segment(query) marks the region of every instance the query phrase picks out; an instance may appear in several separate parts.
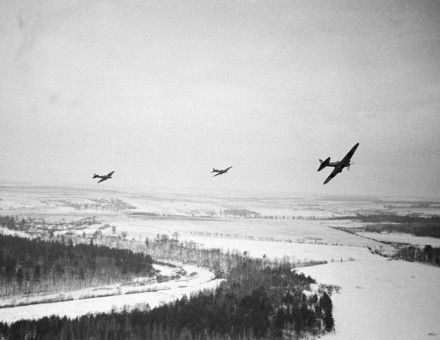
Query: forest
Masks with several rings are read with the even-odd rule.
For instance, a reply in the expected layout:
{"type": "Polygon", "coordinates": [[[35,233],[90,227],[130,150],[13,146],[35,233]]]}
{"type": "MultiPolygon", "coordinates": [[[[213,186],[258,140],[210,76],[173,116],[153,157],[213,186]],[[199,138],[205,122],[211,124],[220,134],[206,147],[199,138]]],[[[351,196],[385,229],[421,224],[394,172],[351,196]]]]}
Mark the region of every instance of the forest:
{"type": "Polygon", "coordinates": [[[301,274],[296,274],[288,264],[280,264],[276,266],[265,266],[260,262],[242,256],[238,265],[233,268],[225,281],[213,292],[201,292],[191,297],[185,297],[173,303],[150,310],[138,310],[107,314],[87,315],[73,320],[54,316],[35,321],[25,320],[16,322],[11,325],[0,324],[0,335],[8,339],[160,339],[258,339],[295,338],[307,335],[316,335],[333,330],[332,302],[328,294],[324,291],[305,295],[303,291],[309,289],[314,280],[301,274]]]}
{"type": "Polygon", "coordinates": [[[411,261],[423,262],[435,265],[440,266],[440,247],[432,247],[431,245],[427,245],[423,248],[412,246],[407,246],[399,247],[394,256],[396,258],[411,261]]]}
{"type": "Polygon", "coordinates": [[[358,227],[332,227],[335,229],[344,231],[350,233],[366,232],[385,233],[406,233],[416,236],[440,238],[440,216],[423,217],[415,215],[396,215],[392,214],[370,215],[357,214],[356,218],[342,217],[331,218],[334,220],[355,219],[368,224],[358,227]]]}
{"type": "Polygon", "coordinates": [[[335,229],[339,229],[348,232],[356,233],[357,232],[367,232],[408,233],[416,236],[420,236],[440,238],[440,216],[434,215],[435,216],[426,217],[415,215],[378,214],[369,215],[357,214],[356,217],[351,217],[347,216],[341,217],[335,217],[331,220],[339,220],[354,219],[366,223],[370,223],[364,226],[353,228],[335,227],[335,229]]]}
{"type": "Polygon", "coordinates": [[[380,233],[384,232],[389,233],[405,233],[417,236],[440,238],[440,221],[433,224],[423,224],[420,222],[413,224],[408,223],[398,224],[373,224],[362,227],[362,231],[369,232],[373,232],[380,233]]]}
{"type": "Polygon", "coordinates": [[[112,248],[90,244],[74,244],[70,238],[67,242],[49,242],[38,239],[29,239],[12,236],[0,235],[0,296],[8,296],[18,294],[25,294],[71,290],[129,280],[133,275],[140,276],[153,276],[152,257],[141,253],[134,253],[129,250],[112,248]]]}
{"type": "Polygon", "coordinates": [[[422,216],[417,215],[419,214],[401,215],[392,213],[370,214],[357,213],[355,217],[350,215],[346,216],[335,216],[328,219],[333,220],[356,220],[367,223],[387,223],[385,222],[394,223],[410,223],[412,224],[419,223],[427,225],[440,225],[440,216],[434,215],[428,217],[422,216]]]}

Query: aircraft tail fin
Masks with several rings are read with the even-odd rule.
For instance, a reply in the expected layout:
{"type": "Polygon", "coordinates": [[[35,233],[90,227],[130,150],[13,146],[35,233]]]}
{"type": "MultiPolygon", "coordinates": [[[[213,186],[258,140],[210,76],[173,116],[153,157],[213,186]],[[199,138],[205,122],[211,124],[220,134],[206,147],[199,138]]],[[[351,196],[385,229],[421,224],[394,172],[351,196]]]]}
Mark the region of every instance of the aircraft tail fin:
{"type": "Polygon", "coordinates": [[[93,178],[98,178],[99,176],[100,175],[94,174],[92,178],[95,179],[93,178]]]}
{"type": "Polygon", "coordinates": [[[320,165],[318,169],[318,172],[325,168],[330,162],[330,157],[327,158],[327,159],[323,161],[324,160],[319,159],[320,163],[320,165]]]}

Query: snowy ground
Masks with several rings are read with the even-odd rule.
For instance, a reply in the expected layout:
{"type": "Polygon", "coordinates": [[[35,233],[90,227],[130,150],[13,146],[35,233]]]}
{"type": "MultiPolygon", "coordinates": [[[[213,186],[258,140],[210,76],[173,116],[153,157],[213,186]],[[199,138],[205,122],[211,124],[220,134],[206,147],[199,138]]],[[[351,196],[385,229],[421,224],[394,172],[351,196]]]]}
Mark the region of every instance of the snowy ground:
{"type": "Polygon", "coordinates": [[[266,216],[309,217],[353,216],[357,213],[372,213],[376,212],[404,214],[417,213],[424,215],[440,214],[440,202],[433,202],[427,205],[419,204],[420,200],[413,198],[399,198],[398,202],[394,198],[382,199],[374,198],[322,197],[311,195],[289,195],[283,194],[261,195],[251,195],[240,193],[224,195],[220,193],[208,192],[181,193],[160,191],[145,193],[126,192],[111,190],[106,190],[102,187],[91,186],[82,188],[68,187],[43,187],[3,185],[0,189],[0,213],[5,214],[19,214],[25,212],[32,214],[71,214],[84,213],[100,215],[105,214],[113,214],[124,211],[152,213],[170,215],[203,216],[209,215],[218,216],[223,209],[247,209],[266,216]],[[129,205],[128,207],[110,202],[115,199],[129,205]]]}
{"type": "Polygon", "coordinates": [[[339,261],[356,260],[368,260],[376,256],[369,252],[366,247],[340,246],[304,243],[274,242],[259,241],[232,239],[209,238],[203,237],[194,237],[190,238],[206,248],[218,248],[232,251],[234,250],[247,251],[249,256],[256,257],[262,257],[265,255],[271,259],[289,257],[291,261],[316,260],[339,261]]]}
{"type": "MultiPolygon", "coordinates": [[[[9,323],[23,319],[36,319],[55,314],[61,316],[65,316],[73,318],[90,313],[107,312],[114,310],[131,309],[139,307],[143,307],[147,304],[152,308],[177,299],[185,295],[189,296],[201,290],[208,289],[215,289],[221,281],[220,279],[214,279],[214,274],[206,269],[190,265],[183,265],[182,269],[186,271],[188,275],[178,279],[161,283],[154,283],[149,287],[151,291],[138,293],[132,293],[129,287],[124,288],[119,295],[82,299],[51,303],[37,304],[14,307],[0,308],[0,321],[9,323]]],[[[162,275],[170,276],[168,275],[175,273],[176,268],[165,266],[157,266],[156,268],[161,270],[162,275]]],[[[74,296],[78,295],[79,291],[70,293],[74,296]]]]}
{"type": "Polygon", "coordinates": [[[30,236],[27,233],[19,231],[9,229],[4,227],[0,227],[0,235],[4,235],[15,236],[26,238],[30,236]]]}
{"type": "Polygon", "coordinates": [[[311,220],[280,220],[258,219],[226,219],[204,220],[162,220],[143,218],[121,217],[114,218],[110,217],[105,217],[104,222],[112,225],[116,225],[118,231],[126,231],[130,236],[138,238],[153,237],[159,234],[169,234],[178,233],[181,240],[189,240],[201,236],[209,238],[223,238],[226,245],[230,239],[250,239],[266,241],[284,241],[316,243],[324,243],[332,245],[365,246],[375,247],[379,243],[358,236],[328,227],[327,221],[311,220]]]}
{"type": "Polygon", "coordinates": [[[440,277],[440,268],[422,264],[399,261],[389,261],[376,255],[373,259],[356,262],[338,262],[298,269],[298,271],[315,278],[319,283],[334,284],[341,286],[341,292],[333,295],[334,312],[336,332],[324,337],[330,339],[427,339],[440,338],[440,296],[438,292],[440,277]]]}

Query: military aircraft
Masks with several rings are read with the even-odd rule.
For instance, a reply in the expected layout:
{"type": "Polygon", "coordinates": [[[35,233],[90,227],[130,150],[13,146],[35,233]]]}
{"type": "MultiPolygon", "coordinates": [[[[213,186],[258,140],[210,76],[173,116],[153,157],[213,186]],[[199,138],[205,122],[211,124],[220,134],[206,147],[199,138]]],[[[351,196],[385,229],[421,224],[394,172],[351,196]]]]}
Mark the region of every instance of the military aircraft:
{"type": "Polygon", "coordinates": [[[355,144],[352,148],[341,161],[331,162],[330,161],[330,157],[323,161],[321,159],[319,160],[321,164],[320,165],[318,169],[318,172],[328,166],[330,167],[334,167],[334,169],[327,178],[324,182],[324,184],[326,184],[346,167],[349,169],[351,164],[351,159],[356,150],[359,145],[359,143],[355,144]]]}
{"type": "Polygon", "coordinates": [[[112,178],[112,174],[116,171],[113,171],[109,173],[109,174],[101,176],[101,175],[94,174],[93,176],[93,180],[95,178],[100,178],[100,180],[96,183],[100,183],[109,179],[112,178]]]}
{"type": "Polygon", "coordinates": [[[213,169],[211,173],[216,173],[213,177],[220,175],[222,175],[228,172],[228,170],[232,168],[232,166],[229,167],[223,170],[218,170],[214,168],[213,169]]]}

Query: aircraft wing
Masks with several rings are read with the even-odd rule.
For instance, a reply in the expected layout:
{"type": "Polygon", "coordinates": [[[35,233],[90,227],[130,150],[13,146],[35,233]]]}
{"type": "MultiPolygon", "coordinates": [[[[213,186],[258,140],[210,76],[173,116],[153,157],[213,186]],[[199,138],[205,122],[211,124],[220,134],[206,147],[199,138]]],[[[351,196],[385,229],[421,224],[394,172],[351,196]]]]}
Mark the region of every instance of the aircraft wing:
{"type": "Polygon", "coordinates": [[[326,184],[332,179],[340,172],[341,172],[340,166],[335,167],[334,169],[327,178],[324,183],[325,184],[326,184]]]}
{"type": "Polygon", "coordinates": [[[108,177],[112,176],[112,174],[116,171],[113,171],[109,173],[106,177],[108,177]]]}
{"type": "Polygon", "coordinates": [[[223,174],[223,172],[217,172],[216,174],[211,177],[215,177],[223,174]]]}
{"type": "Polygon", "coordinates": [[[103,177],[96,183],[100,183],[108,179],[108,177],[106,176],[104,177],[103,177]]]}
{"type": "Polygon", "coordinates": [[[345,165],[345,164],[349,163],[358,146],[359,146],[359,143],[357,143],[347,154],[341,161],[340,163],[345,165]]]}
{"type": "Polygon", "coordinates": [[[232,166],[231,166],[227,168],[223,171],[225,172],[229,171],[228,170],[232,168],[232,166]]]}

